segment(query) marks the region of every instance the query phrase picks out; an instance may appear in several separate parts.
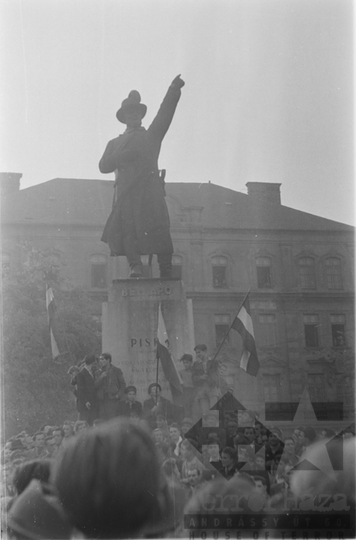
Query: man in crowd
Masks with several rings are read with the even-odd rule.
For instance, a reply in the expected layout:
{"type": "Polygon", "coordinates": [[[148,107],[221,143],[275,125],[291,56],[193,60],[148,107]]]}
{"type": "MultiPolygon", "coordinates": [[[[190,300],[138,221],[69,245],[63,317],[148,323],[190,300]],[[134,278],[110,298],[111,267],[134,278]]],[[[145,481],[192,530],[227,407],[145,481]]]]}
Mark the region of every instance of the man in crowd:
{"type": "Polygon", "coordinates": [[[285,463],[290,465],[294,467],[299,461],[298,457],[295,453],[295,442],[293,438],[294,437],[286,437],[284,440],[284,448],[282,458],[285,463]]]}
{"type": "Polygon", "coordinates": [[[200,486],[201,484],[201,471],[198,469],[190,469],[187,474],[187,478],[189,487],[189,495],[193,495],[200,486]]]}
{"type": "Polygon", "coordinates": [[[209,457],[208,462],[209,466],[210,465],[209,469],[213,466],[217,471],[222,472],[222,467],[223,469],[222,462],[220,456],[220,448],[219,443],[215,438],[211,438],[208,442],[207,447],[207,453],[209,457]]]}
{"type": "Polygon", "coordinates": [[[196,470],[201,471],[205,469],[204,465],[202,463],[197,456],[197,446],[195,441],[190,439],[186,439],[181,442],[181,455],[183,459],[182,467],[181,472],[181,476],[183,483],[189,483],[189,472],[192,470],[196,470]]]}
{"type": "Polygon", "coordinates": [[[74,427],[73,422],[72,422],[68,420],[63,423],[63,433],[64,435],[62,443],[67,442],[70,438],[74,436],[74,427]]]}
{"type": "Polygon", "coordinates": [[[124,416],[129,417],[132,412],[137,413],[138,417],[142,417],[142,404],[136,400],[137,395],[137,391],[136,387],[131,385],[125,388],[124,392],[125,396],[125,401],[120,401],[118,405],[118,410],[119,416],[124,416]]]}
{"type": "Polygon", "coordinates": [[[226,446],[226,437],[225,430],[219,426],[219,411],[213,411],[209,411],[204,416],[201,423],[201,428],[199,425],[195,427],[194,431],[196,434],[199,448],[203,445],[208,443],[208,440],[213,433],[218,437],[221,447],[226,446]]]}
{"type": "Polygon", "coordinates": [[[267,504],[269,496],[267,490],[267,485],[266,480],[264,477],[255,475],[257,476],[253,476],[253,478],[255,485],[255,492],[259,494],[264,502],[263,507],[264,509],[267,504]]]}
{"type": "Polygon", "coordinates": [[[166,399],[161,396],[162,388],[159,384],[155,383],[151,383],[148,388],[148,393],[150,396],[150,398],[144,401],[143,408],[143,415],[148,423],[150,428],[153,429],[156,427],[160,427],[156,422],[156,413],[160,413],[169,424],[173,419],[172,409],[172,405],[170,401],[166,399]]]}
{"type": "Polygon", "coordinates": [[[273,475],[275,475],[279,462],[283,453],[284,445],[281,440],[282,436],[281,431],[277,428],[273,428],[269,431],[268,442],[265,447],[265,456],[266,470],[273,475]]]}
{"type": "Polygon", "coordinates": [[[34,441],[34,448],[28,452],[28,458],[32,459],[43,458],[48,457],[48,456],[45,445],[45,436],[43,432],[36,432],[33,437],[34,441]]]}
{"type": "Polygon", "coordinates": [[[238,411],[238,424],[239,428],[250,427],[254,427],[255,421],[255,415],[253,411],[241,409],[239,410],[238,411]]]}
{"type": "Polygon", "coordinates": [[[62,441],[64,437],[64,433],[62,428],[57,426],[56,425],[53,429],[53,437],[58,451],[62,443],[62,441]]]}
{"type": "Polygon", "coordinates": [[[221,473],[225,478],[229,480],[236,474],[238,470],[236,465],[237,457],[235,449],[230,447],[225,447],[221,454],[222,468],[221,473]]]}
{"type": "Polygon", "coordinates": [[[182,382],[183,394],[183,400],[184,414],[188,417],[192,417],[193,406],[193,402],[195,397],[196,391],[192,379],[192,373],[193,359],[192,355],[188,354],[184,354],[180,360],[183,363],[184,369],[180,370],[179,373],[181,377],[182,382]]]}
{"type": "Polygon", "coordinates": [[[177,423],[172,423],[169,428],[172,450],[174,456],[179,457],[180,453],[180,444],[182,443],[183,439],[181,436],[180,429],[177,423]]]}
{"type": "Polygon", "coordinates": [[[238,422],[234,418],[230,418],[226,423],[226,446],[234,447],[233,446],[235,437],[236,437],[239,431],[238,430],[238,422]]]}
{"type": "Polygon", "coordinates": [[[50,435],[45,438],[45,446],[48,459],[49,458],[54,458],[58,451],[53,435],[50,435]]]}
{"type": "Polygon", "coordinates": [[[307,427],[300,428],[299,432],[298,443],[298,457],[300,457],[306,449],[306,448],[312,444],[317,441],[317,436],[316,432],[311,426],[307,426],[307,427]]]}
{"type": "Polygon", "coordinates": [[[187,417],[184,417],[181,423],[181,432],[183,437],[185,437],[188,432],[190,431],[193,426],[193,422],[191,418],[187,417]]]}
{"type": "Polygon", "coordinates": [[[126,385],[122,371],[117,367],[112,365],[112,358],[110,353],[103,353],[99,358],[100,367],[101,369],[95,382],[95,386],[97,390],[97,395],[99,403],[99,418],[105,421],[113,418],[118,415],[118,404],[123,396],[126,385]]]}
{"type": "Polygon", "coordinates": [[[84,359],[84,364],[80,372],[76,375],[77,389],[77,407],[79,414],[79,419],[86,422],[92,427],[93,422],[98,416],[98,408],[95,384],[93,369],[96,359],[94,355],[86,355],[84,359]]]}
{"type": "Polygon", "coordinates": [[[196,389],[196,394],[195,401],[199,409],[199,415],[200,417],[207,413],[210,408],[215,405],[220,396],[219,381],[219,374],[218,369],[219,365],[217,360],[210,360],[208,355],[207,346],[204,344],[200,344],[195,346],[196,360],[192,367],[192,378],[193,384],[196,389]]]}

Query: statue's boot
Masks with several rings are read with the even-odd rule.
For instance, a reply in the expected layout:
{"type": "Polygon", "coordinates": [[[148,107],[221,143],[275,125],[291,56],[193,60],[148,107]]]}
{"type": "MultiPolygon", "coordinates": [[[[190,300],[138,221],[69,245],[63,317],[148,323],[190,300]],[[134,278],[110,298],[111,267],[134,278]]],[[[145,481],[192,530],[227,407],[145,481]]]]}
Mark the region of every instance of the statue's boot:
{"type": "Polygon", "coordinates": [[[160,254],[157,256],[161,278],[171,278],[172,276],[172,254],[170,253],[168,254],[160,254]]]}
{"type": "Polygon", "coordinates": [[[136,278],[144,276],[143,275],[143,267],[142,263],[137,263],[139,264],[135,264],[131,267],[130,276],[128,277],[132,278],[136,278]]]}

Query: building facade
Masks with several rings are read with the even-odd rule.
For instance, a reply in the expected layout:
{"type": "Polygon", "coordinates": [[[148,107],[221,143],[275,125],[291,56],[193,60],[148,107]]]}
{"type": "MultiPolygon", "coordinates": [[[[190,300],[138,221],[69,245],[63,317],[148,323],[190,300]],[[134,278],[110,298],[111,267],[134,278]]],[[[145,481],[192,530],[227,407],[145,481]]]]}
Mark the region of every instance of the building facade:
{"type": "MultiPolygon", "coordinates": [[[[306,387],[313,402],[335,404],[335,412],[324,418],[334,421],[341,410],[344,420],[352,421],[354,405],[354,227],[282,206],[280,194],[280,184],[251,183],[247,183],[248,195],[208,183],[166,184],[166,198],[171,221],[171,232],[175,251],[173,256],[174,276],[182,278],[187,296],[192,299],[196,343],[206,343],[212,355],[226,334],[248,290],[261,369],[255,381],[241,370],[233,372],[229,366],[237,363],[241,352],[240,338],[234,331],[230,332],[222,350],[226,370],[236,379],[234,384],[240,400],[255,407],[265,402],[298,402],[306,387]]],[[[2,234],[2,264],[11,270],[24,262],[24,245],[29,242],[50,256],[55,271],[64,279],[62,287],[81,286],[91,291],[99,303],[106,300],[107,291],[112,279],[127,278],[128,268],[125,257],[110,258],[107,245],[99,241],[112,204],[113,181],[58,178],[23,190],[19,190],[19,176],[3,174],[1,180],[3,187],[2,234]]],[[[146,276],[158,277],[158,266],[155,257],[149,267],[148,257],[144,257],[146,276]]]]}

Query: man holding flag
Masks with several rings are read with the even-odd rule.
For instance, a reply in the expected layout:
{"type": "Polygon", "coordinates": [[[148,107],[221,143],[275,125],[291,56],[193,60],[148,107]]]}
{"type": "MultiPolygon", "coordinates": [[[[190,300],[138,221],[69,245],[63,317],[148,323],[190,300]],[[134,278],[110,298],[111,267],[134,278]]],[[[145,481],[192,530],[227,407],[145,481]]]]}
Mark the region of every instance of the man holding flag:
{"type": "Polygon", "coordinates": [[[253,322],[251,316],[249,301],[249,290],[245,297],[237,314],[229,328],[216,353],[214,359],[216,359],[231,329],[233,329],[239,333],[241,337],[243,345],[243,350],[239,365],[241,369],[242,369],[252,376],[257,376],[258,371],[260,366],[257,354],[256,344],[254,335],[253,322]]]}
{"type": "Polygon", "coordinates": [[[156,412],[160,412],[160,408],[164,407],[168,408],[164,415],[167,420],[169,416],[177,421],[181,420],[183,413],[183,408],[175,404],[173,405],[167,400],[160,396],[162,389],[158,382],[159,368],[159,364],[161,364],[164,375],[170,385],[173,401],[176,403],[181,403],[183,392],[182,381],[173,359],[167,347],[169,340],[162,313],[161,304],[158,305],[158,321],[156,347],[156,358],[157,362],[156,373],[156,382],[151,384],[149,388],[150,399],[144,402],[144,414],[147,421],[152,425],[154,421],[153,417],[156,412]]]}

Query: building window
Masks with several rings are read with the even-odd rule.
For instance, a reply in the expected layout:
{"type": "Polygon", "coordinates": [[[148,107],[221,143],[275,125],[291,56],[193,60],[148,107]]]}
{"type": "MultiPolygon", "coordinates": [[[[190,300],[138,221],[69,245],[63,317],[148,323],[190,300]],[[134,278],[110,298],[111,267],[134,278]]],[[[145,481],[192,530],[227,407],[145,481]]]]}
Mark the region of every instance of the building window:
{"type": "MultiPolygon", "coordinates": [[[[227,333],[230,326],[230,315],[226,314],[217,314],[214,316],[215,322],[215,327],[216,345],[217,347],[221,344],[225,337],[227,333]]],[[[227,336],[226,341],[229,342],[229,336],[227,336]]]]}
{"type": "Polygon", "coordinates": [[[332,341],[333,347],[341,347],[346,345],[345,326],[345,316],[341,314],[337,315],[330,315],[331,323],[331,327],[332,341]]]}
{"type": "Polygon", "coordinates": [[[264,398],[265,402],[281,401],[281,394],[281,374],[263,374],[264,398]]]}
{"type": "Polygon", "coordinates": [[[219,257],[217,256],[212,258],[213,283],[213,288],[227,288],[226,272],[227,266],[227,261],[226,257],[221,256],[219,257]]]}
{"type": "Polygon", "coordinates": [[[341,263],[340,259],[334,257],[330,257],[325,260],[326,272],[327,286],[329,290],[333,290],[342,289],[342,280],[341,267],[341,263]]]}
{"type": "Polygon", "coordinates": [[[107,268],[108,266],[107,261],[107,257],[103,255],[92,255],[90,259],[91,267],[91,288],[97,288],[102,289],[107,288],[107,268]]]}
{"type": "Polygon", "coordinates": [[[271,288],[271,262],[270,258],[266,257],[259,257],[256,259],[257,281],[258,288],[271,288]]]}
{"type": "Polygon", "coordinates": [[[310,347],[318,347],[319,345],[318,329],[319,323],[319,319],[317,315],[304,315],[303,320],[304,324],[305,346],[309,348],[310,347]]]}
{"type": "Polygon", "coordinates": [[[2,271],[5,272],[9,270],[10,266],[10,257],[9,253],[4,252],[2,253],[1,254],[1,263],[2,271]]]}
{"type": "Polygon", "coordinates": [[[299,259],[299,266],[301,286],[302,289],[316,289],[316,279],[315,262],[313,258],[308,257],[304,257],[299,259]]]}
{"type": "Polygon", "coordinates": [[[181,279],[182,279],[182,272],[183,260],[181,256],[177,255],[173,255],[172,260],[172,278],[181,279]]]}
{"type": "Polygon", "coordinates": [[[309,392],[310,400],[316,402],[326,402],[325,387],[325,381],[324,374],[320,373],[308,374],[308,388],[309,392]]]}
{"type": "Polygon", "coordinates": [[[276,346],[276,316],[273,314],[259,314],[259,343],[263,346],[267,346],[272,347],[276,346]]]}

